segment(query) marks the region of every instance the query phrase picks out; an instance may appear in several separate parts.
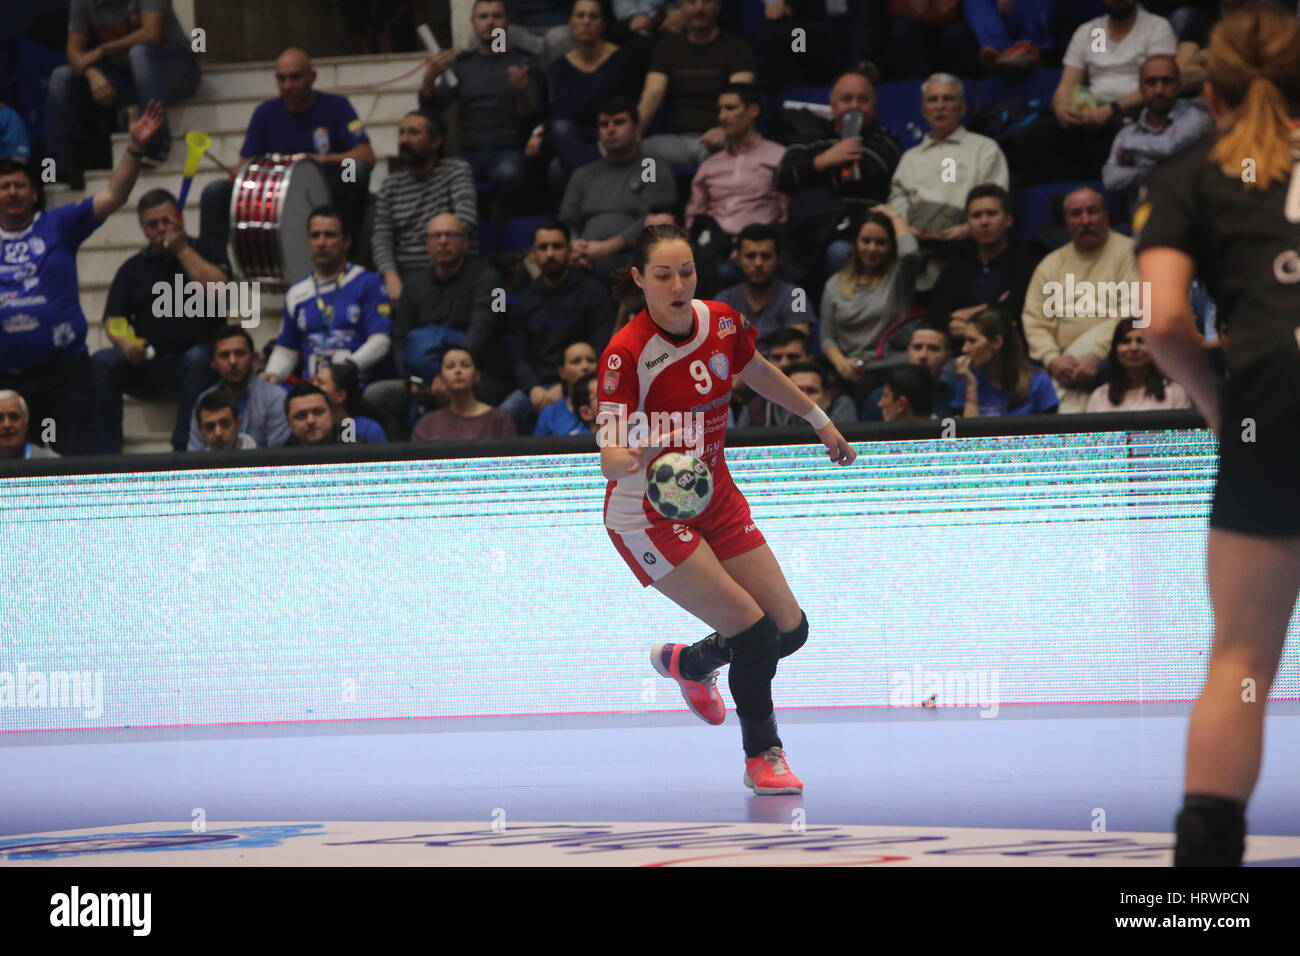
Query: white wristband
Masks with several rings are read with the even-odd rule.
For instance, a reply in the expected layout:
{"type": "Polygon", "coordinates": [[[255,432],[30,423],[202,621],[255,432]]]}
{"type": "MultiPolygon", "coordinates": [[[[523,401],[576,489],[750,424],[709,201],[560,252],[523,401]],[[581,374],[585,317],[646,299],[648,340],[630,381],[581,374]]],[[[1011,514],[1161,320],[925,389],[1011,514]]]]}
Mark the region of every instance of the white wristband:
{"type": "Polygon", "coordinates": [[[830,419],[826,413],[819,406],[814,405],[813,409],[802,417],[812,426],[815,431],[820,429],[830,423],[830,419]]]}

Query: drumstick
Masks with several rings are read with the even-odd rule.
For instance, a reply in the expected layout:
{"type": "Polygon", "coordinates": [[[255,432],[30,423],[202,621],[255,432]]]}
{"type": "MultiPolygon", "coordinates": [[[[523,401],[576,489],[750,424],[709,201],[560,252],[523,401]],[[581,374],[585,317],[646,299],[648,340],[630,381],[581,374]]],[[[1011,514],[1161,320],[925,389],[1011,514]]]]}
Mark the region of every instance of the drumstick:
{"type": "Polygon", "coordinates": [[[211,145],[212,141],[210,136],[204,132],[193,130],[186,133],[187,158],[183,170],[183,180],[177,206],[179,212],[184,209],[189,191],[203,155],[211,145]]]}
{"type": "MultiPolygon", "coordinates": [[[[417,28],[417,34],[429,52],[435,54],[442,52],[440,47],[427,24],[420,24],[417,28]]],[[[447,69],[443,75],[447,86],[453,88],[458,85],[458,80],[453,69],[447,69]]]]}

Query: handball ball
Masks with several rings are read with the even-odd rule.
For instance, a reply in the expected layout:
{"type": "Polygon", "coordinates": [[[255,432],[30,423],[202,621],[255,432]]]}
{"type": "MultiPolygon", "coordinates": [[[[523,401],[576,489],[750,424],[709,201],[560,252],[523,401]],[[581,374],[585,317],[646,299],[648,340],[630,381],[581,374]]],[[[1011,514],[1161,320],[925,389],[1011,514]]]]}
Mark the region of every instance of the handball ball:
{"type": "Polygon", "coordinates": [[[679,520],[694,518],[702,513],[709,503],[713,489],[712,477],[707,465],[697,458],[678,452],[668,452],[655,459],[647,470],[646,497],[652,507],[665,518],[679,520]]]}

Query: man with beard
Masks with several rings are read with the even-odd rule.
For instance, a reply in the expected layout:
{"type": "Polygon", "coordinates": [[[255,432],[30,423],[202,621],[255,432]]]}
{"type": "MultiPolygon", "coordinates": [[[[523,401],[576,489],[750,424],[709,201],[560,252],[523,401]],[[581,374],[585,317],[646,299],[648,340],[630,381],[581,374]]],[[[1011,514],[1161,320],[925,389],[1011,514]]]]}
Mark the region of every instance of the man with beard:
{"type": "Polygon", "coordinates": [[[1051,376],[1060,400],[1059,414],[1082,412],[1097,382],[1101,361],[1107,355],[1117,319],[1141,318],[1139,297],[1123,296],[1107,302],[1104,288],[1139,288],[1139,278],[1131,239],[1110,229],[1109,216],[1101,196],[1093,189],[1084,187],[1066,195],[1063,206],[1070,242],[1045,256],[1032,275],[1026,294],[1022,322],[1030,358],[1042,365],[1051,376]],[[1096,289],[1092,297],[1079,294],[1096,289]]]}
{"type": "Polygon", "coordinates": [[[283,389],[255,374],[255,350],[253,340],[247,331],[238,325],[226,325],[215,334],[212,341],[212,366],[221,381],[200,395],[191,422],[187,451],[201,451],[208,445],[197,418],[197,408],[205,397],[219,390],[234,402],[241,430],[249,435],[258,447],[273,447],[285,444],[290,435],[289,425],[285,417],[283,389]]]}
{"type": "Polygon", "coordinates": [[[413,270],[428,268],[431,263],[424,238],[424,226],[435,214],[453,212],[470,232],[469,254],[477,253],[477,197],[472,170],[466,160],[443,156],[445,130],[440,120],[429,112],[413,111],[405,115],[399,127],[399,156],[402,167],[385,178],[376,201],[372,246],[376,271],[382,276],[390,298],[394,304],[400,298],[405,277],[413,270]]]}
{"type": "Polygon", "coordinates": [[[1110,156],[1103,170],[1103,178],[1107,191],[1125,194],[1130,209],[1135,208],[1140,188],[1151,170],[1161,162],[1195,145],[1213,133],[1213,121],[1207,111],[1191,101],[1176,98],[1182,79],[1175,58],[1167,55],[1155,55],[1143,64],[1140,76],[1141,90],[1145,107],[1136,122],[1121,129],[1114,141],[1110,156]]]}
{"type": "Polygon", "coordinates": [[[96,351],[90,364],[100,418],[100,453],[121,454],[123,446],[123,394],[145,399],[176,395],[177,408],[171,443],[176,452],[187,448],[192,408],[199,395],[213,382],[210,347],[212,333],[224,323],[218,314],[172,315],[170,309],[160,316],[154,309],[159,297],[155,290],[160,284],[170,289],[174,282],[223,283],[228,280],[225,248],[208,246],[187,236],[175,197],[163,188],[147,191],[137,205],[138,221],[148,246],[122,263],[114,277],[104,308],[105,326],[113,317],[126,317],[133,335],[124,338],[107,331],[112,346],[96,351]]]}
{"type": "Polygon", "coordinates": [[[1064,57],[1062,75],[1052,99],[1053,115],[1010,137],[1005,145],[1015,176],[1015,187],[1073,179],[1095,179],[1127,114],[1143,103],[1139,80],[1140,66],[1153,55],[1176,53],[1177,40],[1167,20],[1139,8],[1136,0],[1103,0],[1108,15],[1084,22],[1075,30],[1064,57]]]}
{"type": "Polygon", "coordinates": [[[567,347],[576,342],[588,342],[599,356],[611,336],[616,305],[601,282],[582,270],[570,267],[570,230],[561,222],[552,218],[536,226],[531,255],[542,273],[519,293],[507,313],[507,338],[517,390],[500,406],[513,418],[520,434],[531,434],[528,424],[548,406],[565,398],[558,373],[567,347]]]}
{"type": "Polygon", "coordinates": [[[778,277],[781,261],[781,249],[777,231],[772,225],[752,224],[746,226],[739,232],[737,242],[737,259],[744,278],[742,282],[720,291],[715,298],[742,313],[756,329],[760,342],[782,329],[798,328],[808,337],[816,318],[806,291],[778,277]]]}
{"type": "Polygon", "coordinates": [[[40,210],[40,182],[26,164],[14,159],[0,160],[0,388],[17,390],[30,405],[29,440],[39,442],[51,419],[57,431],[54,442],[60,454],[91,453],[96,446],[86,319],[80,303],[76,250],[111,214],[125,204],[138,177],[146,147],[161,127],[166,114],[155,100],[141,116],[133,106],[128,109],[130,142],[104,190],[53,210],[40,210]]]}

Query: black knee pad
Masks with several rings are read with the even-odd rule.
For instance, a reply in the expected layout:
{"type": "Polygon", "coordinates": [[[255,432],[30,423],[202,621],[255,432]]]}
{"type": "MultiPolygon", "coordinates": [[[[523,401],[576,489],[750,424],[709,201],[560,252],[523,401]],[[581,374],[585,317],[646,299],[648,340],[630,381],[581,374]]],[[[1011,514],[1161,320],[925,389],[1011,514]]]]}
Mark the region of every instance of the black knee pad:
{"type": "Polygon", "coordinates": [[[808,634],[808,624],[806,613],[801,612],[801,622],[794,630],[780,634],[780,657],[785,658],[799,650],[806,642],[808,634]]]}
{"type": "Polygon", "coordinates": [[[725,646],[729,652],[733,670],[738,666],[742,669],[765,675],[769,681],[775,673],[776,663],[781,655],[781,635],[775,624],[768,616],[764,615],[759,621],[746,630],[726,639],[725,646]]]}
{"type": "Polygon", "coordinates": [[[766,720],[772,713],[771,684],[780,655],[780,632],[769,617],[765,616],[747,630],[728,639],[726,645],[731,651],[731,664],[728,674],[728,683],[739,718],[752,722],[766,720]]]}

